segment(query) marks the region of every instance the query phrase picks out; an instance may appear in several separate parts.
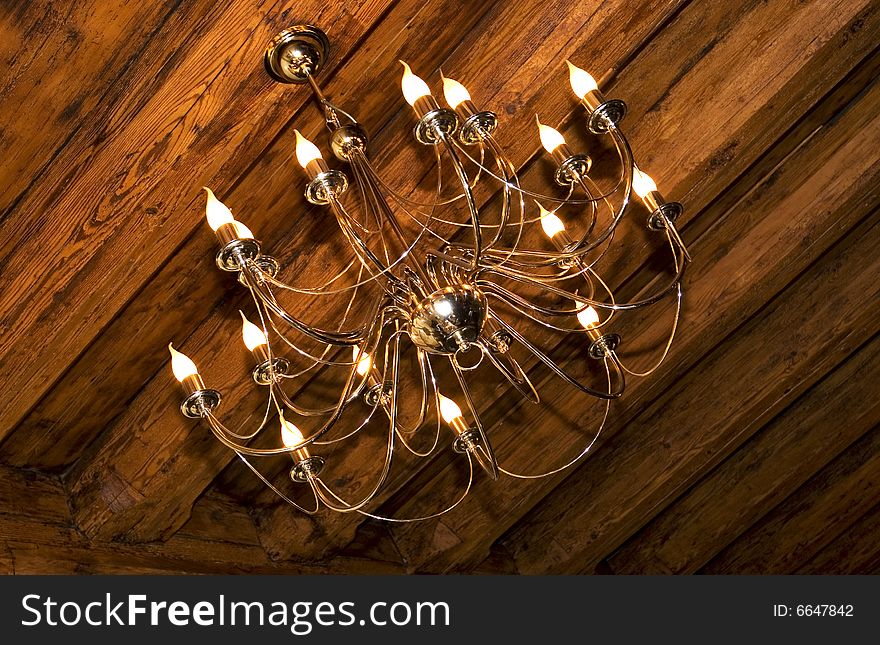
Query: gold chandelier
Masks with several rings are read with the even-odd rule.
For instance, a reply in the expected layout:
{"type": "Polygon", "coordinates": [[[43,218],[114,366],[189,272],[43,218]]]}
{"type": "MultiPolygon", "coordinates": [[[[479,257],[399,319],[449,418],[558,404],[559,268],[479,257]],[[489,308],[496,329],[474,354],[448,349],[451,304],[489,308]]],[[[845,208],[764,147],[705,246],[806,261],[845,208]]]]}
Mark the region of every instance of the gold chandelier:
{"type": "MultiPolygon", "coordinates": [[[[306,176],[305,197],[310,203],[326,207],[337,223],[350,253],[339,271],[319,285],[301,285],[280,279],[280,265],[207,187],[206,219],[221,244],[215,261],[222,270],[235,273],[254,301],[256,325],[241,312],[244,344],[254,357],[253,380],[268,393],[264,421],[254,430],[231,430],[214,414],[222,395],[206,387],[193,361],[170,346],[173,372],[186,394],[180,410],[188,417],[205,419],[215,436],[282,498],[304,513],[316,513],[323,505],[338,512],[358,512],[376,518],[364,508],[381,492],[398,448],[424,458],[442,449],[440,438],[444,424],[452,431],[452,449],[468,460],[467,486],[427,518],[449,512],[468,494],[478,465],[494,480],[504,475],[526,478],[545,477],[571,466],[587,454],[606,421],[611,401],[623,395],[626,375],[647,376],[662,363],[674,338],[681,307],[683,271],[691,259],[674,225],[683,210],[679,203],[665,201],[651,178],[639,169],[619,125],[627,109],[623,101],[605,98],[591,75],[567,61],[571,86],[585,111],[587,132],[611,142],[620,169],[606,189],[591,178],[592,158],[572,151],[559,131],[538,121],[539,140],[556,165],[553,179],[560,189],[557,196],[522,187],[514,166],[493,135],[499,126],[496,114],[478,109],[464,85],[441,74],[446,107],[439,106],[426,83],[403,62],[402,92],[416,116],[414,139],[434,152],[437,181],[430,199],[417,201],[383,181],[367,155],[368,135],[357,119],[324,96],[315,79],[327,59],[330,44],[323,30],[302,24],[279,33],[265,52],[266,71],[278,82],[309,85],[324,114],[334,157],[348,165],[348,173],[328,167],[319,148],[296,131],[295,155],[306,176]],[[541,364],[577,391],[605,402],[597,431],[575,458],[544,473],[522,474],[497,459],[468,384],[471,371],[504,380],[525,399],[539,404],[539,394],[523,368],[523,358],[541,364]],[[639,300],[619,302],[596,267],[612,246],[615,230],[628,213],[633,191],[647,211],[647,229],[658,232],[671,251],[671,280],[660,290],[639,300]],[[380,474],[360,500],[348,501],[322,478],[324,445],[344,443],[374,424],[388,436],[380,474]],[[670,334],[652,368],[640,373],[627,369],[616,352],[621,337],[609,330],[615,314],[653,305],[666,298],[675,299],[670,334]],[[585,384],[562,367],[526,328],[561,335],[582,334],[586,355],[601,367],[599,384],[585,384]],[[309,311],[290,312],[278,298],[285,292],[339,300],[345,311],[329,330],[306,321],[309,311]],[[286,456],[292,458],[291,481],[309,485],[308,503],[299,502],[269,481],[251,459],[286,456]],[[307,384],[316,374],[331,375],[337,392],[327,406],[305,406],[285,386],[307,384]],[[274,410],[280,419],[280,438],[273,449],[249,446],[269,424],[274,410]],[[487,183],[495,184],[501,199],[479,208],[473,191],[487,183]],[[454,192],[444,194],[445,163],[452,169],[454,192]],[[448,375],[442,394],[437,384],[442,370],[448,375]],[[558,214],[574,210],[567,226],[558,214]],[[358,189],[345,198],[350,182],[358,189]]],[[[413,522],[423,518],[380,518],[413,522]]]]}

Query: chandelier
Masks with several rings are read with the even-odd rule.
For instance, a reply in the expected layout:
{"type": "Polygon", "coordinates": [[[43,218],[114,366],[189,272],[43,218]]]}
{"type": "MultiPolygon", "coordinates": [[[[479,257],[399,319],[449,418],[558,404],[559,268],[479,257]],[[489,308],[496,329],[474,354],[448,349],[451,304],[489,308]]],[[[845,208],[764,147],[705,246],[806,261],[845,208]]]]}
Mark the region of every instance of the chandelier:
{"type": "Polygon", "coordinates": [[[250,319],[241,311],[243,342],[254,358],[253,381],[267,393],[266,413],[256,429],[229,429],[215,413],[222,395],[206,386],[193,361],[169,345],[173,371],[186,396],[180,408],[186,417],[204,419],[217,439],[231,450],[273,491],[300,511],[311,514],[322,508],[380,517],[364,509],[377,498],[390,473],[394,455],[403,450],[423,459],[444,449],[443,433],[451,432],[452,450],[467,459],[468,482],[424,518],[378,518],[406,522],[438,516],[458,506],[471,488],[478,466],[494,480],[502,476],[541,478],[570,467],[590,451],[607,419],[611,401],[623,395],[626,375],[645,377],[659,367],[672,344],[681,308],[683,271],[691,259],[674,225],[683,206],[663,199],[652,179],[637,167],[620,123],[627,109],[623,101],[605,98],[591,75],[567,61],[571,87],[583,107],[588,134],[606,142],[612,169],[608,188],[591,177],[592,157],[572,151],[559,131],[537,120],[539,140],[556,167],[551,177],[559,192],[522,187],[514,165],[493,135],[500,126],[496,113],[479,109],[464,85],[441,74],[446,107],[439,106],[426,83],[403,62],[402,91],[415,116],[414,139],[432,154],[437,180],[426,199],[405,194],[380,176],[367,153],[369,136],[356,118],[325,97],[315,79],[327,59],[330,44],[324,32],[308,24],[287,29],[273,39],[265,54],[266,71],[279,83],[308,84],[324,114],[333,156],[348,166],[348,172],[329,168],[319,148],[296,131],[295,156],[305,175],[305,199],[325,208],[340,230],[347,255],[321,285],[302,285],[282,278],[279,262],[207,187],[206,219],[220,242],[216,265],[236,276],[252,297],[255,310],[250,319]],[[507,384],[528,402],[539,403],[539,393],[526,371],[541,364],[573,390],[601,400],[598,427],[574,458],[543,473],[523,473],[497,457],[478,412],[472,384],[473,375],[507,384]],[[670,251],[669,278],[651,294],[632,301],[618,301],[598,267],[614,241],[615,230],[626,216],[637,218],[670,251]],[[670,297],[674,308],[669,335],[650,368],[639,373],[626,367],[616,352],[621,337],[610,330],[616,314],[654,305],[670,297]],[[378,425],[386,449],[376,456],[380,474],[353,500],[321,478],[329,446],[353,441],[357,433],[378,425]],[[571,374],[547,349],[547,333],[563,339],[581,335],[585,361],[594,361],[598,377],[593,384],[571,374]],[[291,311],[281,302],[288,291],[310,299],[334,299],[343,312],[329,326],[309,322],[310,310],[291,311]],[[291,481],[306,485],[306,498],[274,485],[256,464],[258,458],[292,458],[291,481]],[[333,385],[327,405],[306,405],[290,388],[307,393],[318,374],[333,385]],[[281,423],[270,448],[254,447],[254,439],[265,430],[276,434],[275,412],[281,423]],[[491,183],[498,197],[478,205],[477,189],[491,183]],[[629,203],[633,191],[642,204],[629,203]]]}

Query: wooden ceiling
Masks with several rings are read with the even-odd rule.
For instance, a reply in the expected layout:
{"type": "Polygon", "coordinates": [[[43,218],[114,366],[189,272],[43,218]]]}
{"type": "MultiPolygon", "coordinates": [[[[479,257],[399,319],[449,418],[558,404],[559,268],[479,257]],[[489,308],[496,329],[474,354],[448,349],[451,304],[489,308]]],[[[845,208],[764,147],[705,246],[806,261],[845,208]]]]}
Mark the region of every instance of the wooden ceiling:
{"type": "MultiPolygon", "coordinates": [[[[2,65],[0,94],[0,572],[166,572],[793,573],[880,572],[880,279],[880,5],[869,0],[710,2],[706,0],[502,0],[475,2],[440,0],[262,0],[133,2],[5,2],[0,10],[2,65]],[[422,149],[411,141],[412,113],[399,96],[399,57],[436,85],[439,67],[467,84],[478,103],[502,115],[500,137],[528,185],[548,176],[534,133],[534,112],[575,138],[584,125],[566,83],[563,59],[569,58],[601,76],[604,93],[627,100],[630,110],[624,124],[637,155],[667,196],[685,204],[682,231],[695,259],[687,277],[684,318],[667,362],[654,376],[631,383],[590,457],[575,469],[538,481],[478,479],[470,497],[452,514],[419,524],[389,526],[351,514],[300,515],[278,501],[199,424],[181,417],[164,347],[173,339],[225,393],[228,413],[239,423],[259,417],[261,404],[247,395],[248,357],[238,350],[240,288],[212,265],[216,242],[204,222],[200,186],[210,184],[287,267],[307,277],[325,270],[334,232],[302,196],[302,182],[291,160],[293,127],[315,136],[324,126],[306,88],[275,85],[262,70],[262,52],[276,31],[302,20],[323,26],[334,44],[322,85],[335,102],[354,111],[371,131],[373,157],[389,178],[426,166],[422,149]]],[[[561,387],[543,387],[543,407],[511,405],[508,391],[485,384],[480,391],[498,446],[511,462],[550,466],[572,451],[565,439],[591,404],[561,387]]],[[[437,504],[411,492],[445,484],[450,462],[445,455],[396,474],[379,507],[385,513],[415,514],[437,504]]],[[[366,441],[355,450],[335,452],[332,473],[343,485],[382,449],[366,441]]],[[[649,286],[653,269],[635,254],[616,261],[613,282],[636,291],[649,286]]],[[[670,320],[651,311],[620,323],[623,337],[661,337],[670,320]]],[[[554,353],[576,370],[584,357],[563,342],[554,353]]]]}

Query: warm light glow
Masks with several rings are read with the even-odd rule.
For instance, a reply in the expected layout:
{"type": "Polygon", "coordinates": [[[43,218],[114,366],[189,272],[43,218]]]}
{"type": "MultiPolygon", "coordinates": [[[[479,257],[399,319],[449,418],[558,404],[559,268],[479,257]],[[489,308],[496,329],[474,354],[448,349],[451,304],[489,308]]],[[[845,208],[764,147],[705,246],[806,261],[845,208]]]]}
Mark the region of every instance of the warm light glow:
{"type": "Polygon", "coordinates": [[[264,332],[261,328],[249,321],[241,311],[239,311],[243,322],[242,333],[243,341],[248,350],[252,351],[257,347],[261,345],[267,345],[268,341],[264,332]]]}
{"type": "Polygon", "coordinates": [[[295,152],[298,163],[304,168],[312,161],[323,158],[321,153],[317,146],[303,136],[298,130],[294,130],[296,139],[295,152]]]}
{"type": "Polygon", "coordinates": [[[446,299],[437,300],[433,305],[435,312],[439,315],[444,318],[448,317],[452,314],[453,308],[452,302],[446,299]]]}
{"type": "Polygon", "coordinates": [[[443,419],[447,424],[451,424],[455,419],[462,418],[463,416],[461,409],[454,401],[438,393],[439,399],[440,412],[443,419]]]}
{"type": "Polygon", "coordinates": [[[239,239],[254,239],[254,236],[252,232],[247,226],[240,222],[236,220],[233,224],[236,230],[237,235],[239,239]]]}
{"type": "MultiPolygon", "coordinates": [[[[592,306],[588,306],[577,314],[577,318],[580,324],[586,329],[592,329],[599,323],[600,319],[597,311],[592,306]]],[[[587,303],[577,302],[577,307],[582,307],[587,303]]]]}
{"type": "Polygon", "coordinates": [[[454,109],[461,103],[465,101],[471,101],[471,97],[467,89],[459,82],[453,79],[443,76],[443,90],[445,99],[448,105],[454,109]]]}
{"type": "Polygon", "coordinates": [[[541,225],[546,235],[551,238],[565,230],[565,226],[559,217],[553,213],[545,209],[542,205],[538,204],[540,211],[541,225]]]}
{"type": "Polygon", "coordinates": [[[192,360],[184,354],[174,349],[170,342],[168,346],[172,359],[172,370],[176,379],[182,383],[187,377],[198,374],[198,369],[192,360]]]}
{"type": "Polygon", "coordinates": [[[208,187],[203,187],[207,194],[206,211],[206,215],[208,223],[212,230],[215,231],[221,226],[225,224],[231,224],[235,221],[231,212],[224,204],[217,199],[212,191],[208,187]]]}
{"type": "Polygon", "coordinates": [[[430,95],[431,93],[429,88],[423,80],[414,74],[408,64],[403,61],[398,61],[404,66],[404,72],[401,81],[401,86],[405,99],[410,105],[414,105],[419,97],[430,95]]]}
{"type": "Polygon", "coordinates": [[[365,352],[361,355],[361,349],[357,346],[353,346],[353,361],[357,361],[357,374],[362,377],[368,373],[372,366],[372,362],[370,354],[365,352]]]}
{"type": "Polygon", "coordinates": [[[539,130],[540,139],[543,146],[547,152],[552,154],[555,149],[566,143],[563,135],[553,128],[545,125],[541,123],[536,114],[536,119],[539,130]]]}
{"type": "Polygon", "coordinates": [[[569,70],[570,82],[572,89],[578,98],[583,99],[587,93],[598,90],[598,86],[594,78],[589,73],[566,60],[569,70]]]}
{"type": "Polygon", "coordinates": [[[634,167],[633,182],[632,187],[638,196],[645,197],[650,192],[656,191],[657,187],[653,179],[645,173],[634,167]]]}
{"type": "Polygon", "coordinates": [[[304,436],[298,427],[294,424],[286,420],[283,415],[280,416],[281,428],[281,438],[284,448],[291,448],[301,444],[304,440],[304,436]]]}

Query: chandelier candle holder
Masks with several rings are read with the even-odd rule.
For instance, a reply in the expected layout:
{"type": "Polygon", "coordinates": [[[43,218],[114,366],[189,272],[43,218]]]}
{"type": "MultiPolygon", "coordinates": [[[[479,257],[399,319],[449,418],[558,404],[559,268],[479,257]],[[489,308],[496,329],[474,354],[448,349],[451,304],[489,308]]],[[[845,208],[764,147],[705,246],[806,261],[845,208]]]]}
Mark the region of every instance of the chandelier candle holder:
{"type": "Polygon", "coordinates": [[[303,174],[306,201],[323,207],[338,226],[350,252],[339,271],[321,284],[303,285],[281,279],[281,267],[245,225],[207,188],[206,217],[220,244],[216,259],[219,269],[235,274],[254,302],[254,314],[241,314],[243,343],[253,356],[252,380],[267,393],[267,412],[257,428],[232,431],[216,415],[221,393],[206,386],[193,361],[169,345],[174,373],[184,392],[183,415],[205,420],[216,438],[235,453],[272,490],[300,511],[313,514],[323,507],[398,522],[416,521],[448,513],[466,497],[480,468],[494,480],[504,475],[526,479],[549,476],[575,464],[589,452],[604,426],[612,402],[624,393],[626,376],[648,377],[663,362],[673,341],[681,310],[682,276],[691,258],[675,226],[683,206],[665,200],[652,179],[637,167],[620,125],[627,108],[623,101],[604,97],[592,75],[567,61],[570,84],[585,113],[585,126],[590,135],[609,140],[620,169],[615,185],[602,190],[594,180],[591,156],[573,151],[561,133],[537,119],[537,136],[556,167],[552,179],[562,190],[556,195],[522,187],[514,164],[494,136],[502,124],[495,113],[483,110],[460,81],[441,75],[445,108],[434,98],[428,85],[402,60],[402,93],[414,112],[414,141],[432,150],[438,182],[431,198],[421,202],[392,188],[369,160],[367,130],[357,119],[325,97],[316,80],[328,57],[331,44],[322,29],[300,24],[282,32],[269,44],[264,61],[269,76],[281,83],[308,85],[323,113],[333,156],[348,167],[345,172],[330,167],[319,147],[295,130],[294,153],[303,174]],[[496,456],[470,385],[472,370],[499,379],[533,404],[541,399],[526,370],[539,363],[576,391],[602,401],[597,429],[569,460],[543,473],[524,473],[509,469],[496,456]],[[400,449],[426,459],[444,449],[443,432],[452,432],[452,451],[467,458],[468,480],[432,513],[423,517],[383,518],[366,510],[377,499],[400,449]],[[629,212],[647,210],[647,227],[670,252],[670,277],[660,289],[638,300],[619,301],[597,267],[613,244],[615,230],[629,212]],[[616,353],[622,338],[610,328],[616,314],[652,306],[669,298],[674,308],[668,339],[649,368],[641,372],[630,370],[616,353]],[[327,444],[347,445],[358,432],[377,425],[383,433],[384,453],[377,456],[378,474],[355,501],[322,479],[327,444]],[[564,338],[583,336],[584,357],[601,376],[595,385],[573,375],[544,349],[546,332],[564,338]],[[339,320],[326,329],[307,320],[310,311],[290,311],[278,298],[282,292],[338,301],[339,320]],[[304,502],[262,473],[256,459],[287,456],[293,461],[289,477],[309,491],[304,502]],[[315,376],[337,375],[331,403],[322,405],[301,403],[315,376]],[[490,184],[500,197],[479,207],[473,192],[477,184],[490,184]],[[270,418],[280,420],[280,440],[254,442],[264,430],[275,434],[270,418]],[[443,185],[445,173],[454,176],[452,194],[443,185]],[[449,377],[440,393],[437,382],[441,370],[449,377]],[[288,395],[290,385],[300,386],[298,396],[288,395]],[[414,374],[404,375],[405,355],[414,374]],[[634,191],[642,205],[629,203],[634,191]]]}

